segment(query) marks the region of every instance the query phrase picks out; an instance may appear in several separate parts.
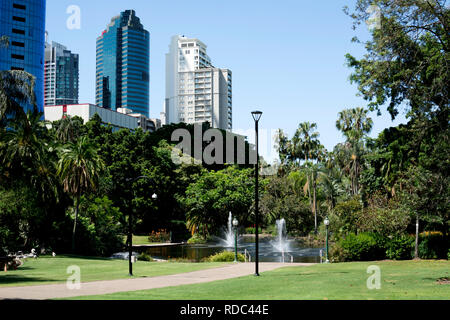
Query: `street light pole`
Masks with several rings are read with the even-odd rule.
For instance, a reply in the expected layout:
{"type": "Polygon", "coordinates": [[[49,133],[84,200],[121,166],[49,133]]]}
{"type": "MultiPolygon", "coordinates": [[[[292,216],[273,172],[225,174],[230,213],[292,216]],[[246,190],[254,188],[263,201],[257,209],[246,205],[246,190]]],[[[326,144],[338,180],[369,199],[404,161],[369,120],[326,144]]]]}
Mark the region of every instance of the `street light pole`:
{"type": "Polygon", "coordinates": [[[252,111],[252,115],[255,122],[255,132],[256,154],[255,179],[255,256],[256,254],[255,263],[255,276],[259,276],[259,240],[258,236],[259,222],[259,180],[258,182],[259,176],[259,145],[258,128],[258,124],[261,117],[262,113],[261,111],[252,111]]]}
{"type": "Polygon", "coordinates": [[[238,231],[237,233],[238,229],[237,230],[238,222],[238,221],[235,217],[232,222],[235,229],[235,258],[234,262],[238,262],[237,255],[237,247],[238,231]]]}

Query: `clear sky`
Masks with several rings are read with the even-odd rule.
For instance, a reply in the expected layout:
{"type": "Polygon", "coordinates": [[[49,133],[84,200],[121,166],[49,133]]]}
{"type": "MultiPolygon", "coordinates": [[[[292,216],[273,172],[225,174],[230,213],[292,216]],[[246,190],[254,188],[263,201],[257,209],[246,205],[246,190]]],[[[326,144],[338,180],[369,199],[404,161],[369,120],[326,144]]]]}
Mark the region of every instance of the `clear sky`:
{"type": "MultiPolygon", "coordinates": [[[[260,129],[269,131],[281,128],[291,137],[301,121],[317,122],[322,144],[329,150],[344,139],[335,127],[338,112],[345,108],[366,106],[366,102],[357,95],[357,87],[348,81],[351,70],[345,66],[345,54],[350,53],[360,58],[364,53],[364,46],[351,43],[351,38],[357,34],[367,38],[367,29],[364,25],[357,31],[352,30],[352,20],[341,11],[344,5],[354,6],[355,0],[331,0],[315,1],[293,0],[229,0],[225,1],[211,0],[159,0],[47,0],[46,28],[51,41],[59,42],[80,55],[80,103],[95,103],[95,48],[96,39],[106,27],[112,17],[127,9],[134,9],[144,26],[150,33],[150,116],[159,118],[163,107],[165,92],[165,57],[171,36],[178,34],[201,39],[208,47],[207,52],[215,67],[232,69],[233,75],[233,131],[252,130],[254,126],[250,111],[258,109],[264,112],[260,122],[260,129]],[[66,23],[70,15],[66,12],[69,5],[77,5],[81,10],[81,29],[68,29],[66,23]]],[[[380,118],[373,112],[374,127],[371,136],[375,136],[386,127],[394,126],[406,121],[402,114],[393,123],[385,110],[380,118]]],[[[271,139],[262,137],[262,150],[271,139]]],[[[266,158],[273,159],[273,155],[267,154],[266,158]]]]}

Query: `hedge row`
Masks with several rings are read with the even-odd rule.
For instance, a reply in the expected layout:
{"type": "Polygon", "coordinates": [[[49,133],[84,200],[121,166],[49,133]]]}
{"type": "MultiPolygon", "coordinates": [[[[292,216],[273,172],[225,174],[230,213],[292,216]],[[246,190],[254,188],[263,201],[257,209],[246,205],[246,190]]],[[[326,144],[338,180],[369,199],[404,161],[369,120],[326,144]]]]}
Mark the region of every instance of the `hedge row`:
{"type": "MultiPolygon", "coordinates": [[[[336,242],[331,249],[330,254],[330,260],[336,262],[381,260],[385,259],[402,260],[410,259],[414,258],[415,236],[405,235],[390,237],[386,237],[376,233],[364,233],[356,234],[350,233],[345,237],[336,242]]],[[[423,259],[448,259],[450,244],[450,240],[439,234],[433,234],[431,235],[421,235],[419,241],[419,257],[423,259]]]]}

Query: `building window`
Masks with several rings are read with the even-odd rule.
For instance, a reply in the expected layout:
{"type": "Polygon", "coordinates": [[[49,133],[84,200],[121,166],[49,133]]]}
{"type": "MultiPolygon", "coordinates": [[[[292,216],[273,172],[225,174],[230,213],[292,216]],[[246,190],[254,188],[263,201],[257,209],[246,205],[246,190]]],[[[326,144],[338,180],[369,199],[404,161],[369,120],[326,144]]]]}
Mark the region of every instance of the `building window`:
{"type": "Polygon", "coordinates": [[[22,17],[13,16],[12,19],[13,21],[26,22],[26,19],[22,17]]]}
{"type": "Polygon", "coordinates": [[[14,59],[24,60],[24,56],[23,55],[11,54],[11,57],[14,59]]]}
{"type": "Polygon", "coordinates": [[[13,41],[10,43],[14,46],[21,47],[25,47],[25,43],[21,42],[13,41]]]}
{"type": "Polygon", "coordinates": [[[13,33],[18,34],[25,35],[25,31],[20,29],[14,29],[13,27],[12,31],[13,33]]]}
{"type": "Polygon", "coordinates": [[[17,9],[26,10],[26,6],[24,5],[13,3],[13,8],[17,9]]]}

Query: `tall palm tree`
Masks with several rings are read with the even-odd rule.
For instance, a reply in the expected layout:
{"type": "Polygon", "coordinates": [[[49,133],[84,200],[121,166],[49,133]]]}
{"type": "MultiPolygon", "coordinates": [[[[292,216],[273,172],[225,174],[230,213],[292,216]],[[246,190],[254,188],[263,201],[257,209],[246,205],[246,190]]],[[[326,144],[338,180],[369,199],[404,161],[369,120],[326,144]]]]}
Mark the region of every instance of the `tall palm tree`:
{"type": "Polygon", "coordinates": [[[346,109],[338,113],[338,119],[336,122],[336,126],[338,130],[342,131],[347,140],[342,151],[347,154],[347,162],[344,166],[348,166],[351,179],[352,189],[352,195],[358,194],[359,190],[359,178],[361,170],[361,159],[365,149],[364,138],[372,129],[373,125],[373,121],[368,115],[369,111],[362,108],[355,108],[353,109],[346,109]]]}
{"type": "Polygon", "coordinates": [[[56,136],[58,140],[64,143],[70,142],[74,142],[80,136],[81,130],[81,126],[83,125],[83,121],[80,117],[75,117],[67,116],[57,122],[56,127],[56,136]]]}
{"type": "Polygon", "coordinates": [[[291,152],[294,158],[299,159],[304,158],[305,162],[312,159],[316,159],[315,155],[317,150],[320,145],[319,139],[319,133],[315,130],[317,130],[317,123],[304,122],[299,124],[299,126],[294,135],[292,139],[291,148],[291,152]]]}
{"type": "Polygon", "coordinates": [[[299,160],[303,158],[304,160],[304,166],[306,171],[307,181],[304,187],[308,195],[311,210],[315,217],[315,232],[317,232],[317,215],[316,192],[316,176],[317,174],[314,163],[310,163],[310,160],[317,160],[319,156],[319,150],[323,149],[323,147],[320,143],[319,139],[319,134],[317,131],[317,123],[304,122],[300,124],[293,137],[290,145],[292,157],[299,160]]]}
{"type": "Polygon", "coordinates": [[[358,141],[362,139],[364,135],[369,133],[372,129],[373,125],[373,121],[368,115],[369,111],[363,108],[357,107],[359,108],[346,109],[338,113],[338,120],[336,121],[336,125],[337,129],[343,132],[346,137],[348,141],[358,141]]]}
{"type": "Polygon", "coordinates": [[[65,192],[71,194],[74,199],[75,215],[72,236],[72,251],[75,251],[75,238],[80,198],[82,194],[91,190],[95,190],[97,185],[100,173],[104,169],[104,164],[97,151],[94,144],[89,140],[87,136],[83,136],[74,143],[68,143],[66,147],[61,148],[60,153],[60,158],[58,165],[57,173],[62,182],[65,192]]]}
{"type": "Polygon", "coordinates": [[[25,177],[29,178],[34,175],[44,170],[43,168],[48,166],[47,160],[48,146],[45,141],[45,137],[47,129],[45,125],[46,121],[41,121],[42,113],[28,111],[25,118],[11,122],[7,130],[4,131],[0,137],[0,142],[3,146],[0,149],[0,163],[9,175],[25,177]]]}

